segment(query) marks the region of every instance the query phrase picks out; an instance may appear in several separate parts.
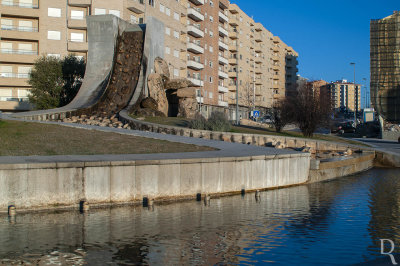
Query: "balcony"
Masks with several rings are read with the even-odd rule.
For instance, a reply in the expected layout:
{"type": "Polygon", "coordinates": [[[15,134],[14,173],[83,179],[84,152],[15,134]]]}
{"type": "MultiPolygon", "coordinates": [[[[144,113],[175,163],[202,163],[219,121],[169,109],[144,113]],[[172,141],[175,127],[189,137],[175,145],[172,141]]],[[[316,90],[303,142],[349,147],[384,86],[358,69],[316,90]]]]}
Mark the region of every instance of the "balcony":
{"type": "Polygon", "coordinates": [[[40,11],[38,5],[39,4],[28,4],[15,2],[7,0],[2,0],[1,3],[2,6],[1,11],[1,16],[10,15],[8,16],[27,17],[33,17],[38,18],[40,15],[40,11]]]}
{"type": "Polygon", "coordinates": [[[228,86],[228,90],[231,92],[236,92],[236,85],[235,84],[231,84],[228,86]]]}
{"type": "Polygon", "coordinates": [[[228,107],[228,102],[224,101],[220,101],[219,99],[218,104],[218,105],[224,107],[228,107]]]}
{"type": "Polygon", "coordinates": [[[222,86],[218,86],[218,92],[224,93],[228,93],[229,89],[226,87],[222,86]]]}
{"type": "Polygon", "coordinates": [[[195,70],[200,70],[204,68],[204,65],[202,63],[192,60],[188,60],[187,63],[187,67],[195,70]]]}
{"type": "Polygon", "coordinates": [[[87,52],[88,50],[88,43],[86,42],[81,42],[70,40],[68,42],[68,51],[77,52],[87,52]]]}
{"type": "Polygon", "coordinates": [[[204,14],[203,16],[200,12],[193,8],[188,8],[187,15],[189,17],[195,21],[197,22],[202,21],[204,21],[204,14]]]}
{"type": "Polygon", "coordinates": [[[228,22],[228,17],[220,11],[219,12],[219,18],[220,22],[225,22],[223,23],[228,22]]]}
{"type": "Polygon", "coordinates": [[[203,81],[201,79],[193,78],[186,78],[194,84],[194,85],[199,86],[203,86],[203,81]]]}
{"type": "Polygon", "coordinates": [[[262,74],[262,69],[259,67],[254,68],[255,70],[255,74],[262,74]]]}
{"type": "Polygon", "coordinates": [[[280,66],[278,65],[273,65],[272,69],[276,71],[278,71],[280,68],[280,66]]]}
{"type": "Polygon", "coordinates": [[[234,39],[238,39],[238,33],[236,32],[229,32],[229,38],[234,39]]]}
{"type": "Polygon", "coordinates": [[[221,56],[218,56],[218,59],[219,63],[226,65],[229,63],[228,59],[225,58],[221,56]]]}
{"type": "Polygon", "coordinates": [[[279,76],[277,75],[273,75],[273,79],[275,80],[279,80],[279,76]]]}
{"type": "Polygon", "coordinates": [[[229,46],[228,48],[228,45],[221,41],[219,41],[218,44],[219,44],[219,48],[222,50],[228,50],[229,46]]]}
{"type": "Polygon", "coordinates": [[[191,2],[196,5],[204,5],[204,0],[188,0],[191,2]]]}
{"type": "Polygon", "coordinates": [[[69,18],[68,19],[68,28],[79,29],[87,29],[86,19],[82,17],[71,17],[69,18]]]}
{"type": "Polygon", "coordinates": [[[235,58],[229,58],[228,62],[229,62],[230,65],[237,65],[237,59],[235,58]]]}
{"type": "Polygon", "coordinates": [[[68,0],[68,5],[73,6],[83,7],[90,6],[91,4],[91,0],[68,0]]]}
{"type": "Polygon", "coordinates": [[[220,36],[224,36],[225,37],[229,35],[227,29],[226,31],[223,27],[219,26],[218,28],[219,30],[220,36]]]}
{"type": "Polygon", "coordinates": [[[1,38],[14,39],[36,40],[39,40],[39,37],[38,28],[34,27],[26,27],[8,26],[2,25],[0,30],[0,34],[1,38]]]}
{"type": "Polygon", "coordinates": [[[231,78],[236,78],[237,76],[237,72],[235,71],[229,71],[228,73],[228,77],[231,78]]]}
{"type": "Polygon", "coordinates": [[[137,14],[141,14],[144,13],[145,7],[143,1],[137,0],[128,0],[127,7],[127,9],[137,14]]]}
{"type": "Polygon", "coordinates": [[[203,54],[204,52],[204,48],[197,44],[192,42],[189,42],[187,45],[187,50],[196,54],[203,54]]]}
{"type": "Polygon", "coordinates": [[[272,60],[276,62],[279,61],[280,57],[279,59],[279,56],[274,55],[273,57],[272,55],[272,60]]]}
{"type": "Polygon", "coordinates": [[[200,38],[204,37],[204,33],[199,27],[192,25],[188,25],[187,28],[187,33],[192,36],[199,38],[202,37],[200,38]]]}
{"type": "Polygon", "coordinates": [[[24,74],[20,73],[7,73],[4,72],[0,73],[0,86],[10,87],[11,86],[16,86],[25,87],[30,85],[27,83],[29,76],[29,74],[25,73],[24,74]]]}
{"type": "Polygon", "coordinates": [[[220,70],[218,72],[219,77],[224,79],[228,79],[229,77],[230,76],[226,73],[220,70]]]}
{"type": "Polygon", "coordinates": [[[37,3],[28,3],[18,2],[10,0],[2,0],[1,4],[4,6],[17,7],[21,8],[38,9],[39,7],[37,3]]]}

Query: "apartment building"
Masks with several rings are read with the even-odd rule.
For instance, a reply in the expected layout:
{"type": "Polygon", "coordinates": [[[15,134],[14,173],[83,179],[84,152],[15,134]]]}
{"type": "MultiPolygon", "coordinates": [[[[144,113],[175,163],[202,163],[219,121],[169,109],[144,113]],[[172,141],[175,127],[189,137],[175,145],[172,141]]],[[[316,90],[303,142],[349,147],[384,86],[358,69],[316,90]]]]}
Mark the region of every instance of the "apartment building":
{"type": "Polygon", "coordinates": [[[238,87],[238,101],[241,117],[248,117],[249,110],[260,110],[264,113],[277,102],[285,97],[286,93],[296,89],[297,71],[297,60],[298,54],[291,48],[265,28],[261,23],[257,23],[235,4],[230,4],[228,16],[229,18],[229,48],[230,52],[229,61],[229,107],[231,117],[235,118],[236,90],[238,87]]]}
{"type": "Polygon", "coordinates": [[[86,58],[88,46],[86,32],[87,30],[85,16],[90,15],[112,14],[132,23],[145,23],[146,17],[154,16],[165,24],[165,46],[164,59],[169,63],[171,76],[188,78],[195,84],[201,86],[197,91],[197,98],[201,112],[207,117],[214,110],[229,112],[230,118],[234,119],[234,106],[236,102],[236,77],[239,88],[239,104],[243,113],[242,117],[247,117],[249,108],[265,110],[273,106],[274,102],[285,97],[286,93],[296,88],[297,53],[265,28],[247,15],[236,4],[230,4],[228,0],[53,0],[1,0],[0,61],[0,110],[20,111],[28,109],[27,98],[30,88],[27,82],[32,64],[41,55],[63,57],[71,53],[78,57],[86,58]]]}
{"type": "Polygon", "coordinates": [[[373,106],[384,119],[391,122],[400,122],[400,59],[400,11],[394,11],[393,14],[382,19],[377,19],[371,20],[370,27],[370,71],[371,75],[370,88],[371,101],[373,106]]]}
{"type": "Polygon", "coordinates": [[[333,110],[337,111],[354,112],[356,109],[359,113],[361,110],[361,85],[348,82],[347,80],[337,80],[339,81],[329,83],[325,87],[329,96],[330,96],[333,110]]]}
{"type": "Polygon", "coordinates": [[[27,100],[30,87],[27,83],[30,71],[35,60],[42,55],[61,57],[72,54],[80,58],[86,58],[88,47],[86,31],[86,15],[94,15],[111,14],[133,23],[140,23],[144,21],[146,16],[154,16],[163,21],[165,25],[165,58],[169,64],[171,74],[176,77],[186,77],[186,7],[179,1],[157,0],[157,4],[153,1],[121,0],[116,1],[102,0],[1,0],[0,59],[0,110],[7,111],[22,111],[30,108],[27,100]]]}

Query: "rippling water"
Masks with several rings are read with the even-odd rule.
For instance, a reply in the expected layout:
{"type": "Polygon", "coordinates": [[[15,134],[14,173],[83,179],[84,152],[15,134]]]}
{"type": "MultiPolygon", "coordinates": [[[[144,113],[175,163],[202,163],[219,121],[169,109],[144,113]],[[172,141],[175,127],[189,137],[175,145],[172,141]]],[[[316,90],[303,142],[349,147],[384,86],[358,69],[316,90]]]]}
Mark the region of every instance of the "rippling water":
{"type": "Polygon", "coordinates": [[[395,242],[398,253],[400,245],[400,170],[392,169],[374,169],[364,173],[334,181],[262,192],[260,202],[251,194],[212,199],[209,206],[193,201],[188,202],[157,205],[150,209],[139,206],[101,209],[92,209],[86,215],[75,211],[49,213],[19,214],[13,220],[6,216],[0,216],[0,264],[31,263],[72,265],[137,264],[167,264],[171,265],[184,264],[242,264],[249,265],[266,263],[303,265],[308,264],[335,265],[363,263],[368,261],[379,262],[390,265],[390,258],[380,254],[380,238],[390,239],[395,242]]]}

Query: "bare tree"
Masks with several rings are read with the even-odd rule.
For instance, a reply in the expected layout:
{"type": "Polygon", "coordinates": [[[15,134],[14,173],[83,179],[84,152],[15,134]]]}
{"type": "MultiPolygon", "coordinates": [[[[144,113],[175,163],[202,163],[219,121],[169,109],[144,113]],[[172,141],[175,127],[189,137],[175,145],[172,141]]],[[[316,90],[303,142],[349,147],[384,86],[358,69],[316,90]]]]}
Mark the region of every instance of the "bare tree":
{"type": "Polygon", "coordinates": [[[243,87],[242,85],[241,101],[244,106],[248,108],[248,111],[249,113],[254,105],[254,90],[253,86],[248,79],[246,82],[245,80],[243,87]]]}
{"type": "Polygon", "coordinates": [[[291,121],[293,114],[292,116],[292,111],[290,107],[290,104],[287,99],[277,101],[271,111],[271,114],[272,122],[275,128],[276,132],[281,132],[281,130],[291,121]]]}
{"type": "Polygon", "coordinates": [[[323,94],[314,93],[312,87],[311,83],[303,84],[293,96],[288,98],[286,102],[288,108],[291,110],[290,113],[294,121],[300,129],[304,136],[308,137],[312,137],[314,132],[316,131],[317,127],[322,126],[330,124],[329,123],[331,112],[331,102],[328,94],[322,93],[323,94]]]}

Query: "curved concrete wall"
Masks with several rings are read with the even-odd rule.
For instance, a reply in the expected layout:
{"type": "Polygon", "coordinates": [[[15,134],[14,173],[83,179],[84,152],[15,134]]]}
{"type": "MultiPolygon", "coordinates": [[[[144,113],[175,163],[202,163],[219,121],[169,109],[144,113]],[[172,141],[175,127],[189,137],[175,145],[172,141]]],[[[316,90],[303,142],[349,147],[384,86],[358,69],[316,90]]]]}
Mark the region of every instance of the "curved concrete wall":
{"type": "Polygon", "coordinates": [[[190,198],[195,198],[197,193],[222,194],[226,193],[239,192],[243,189],[250,190],[272,188],[302,184],[308,181],[309,167],[309,154],[297,154],[264,155],[260,156],[196,159],[121,161],[56,163],[12,164],[0,164],[0,212],[7,212],[8,205],[15,205],[19,210],[28,209],[67,207],[77,207],[81,200],[87,201],[91,204],[107,204],[129,202],[141,202],[144,196],[160,200],[170,200],[190,198]]]}

